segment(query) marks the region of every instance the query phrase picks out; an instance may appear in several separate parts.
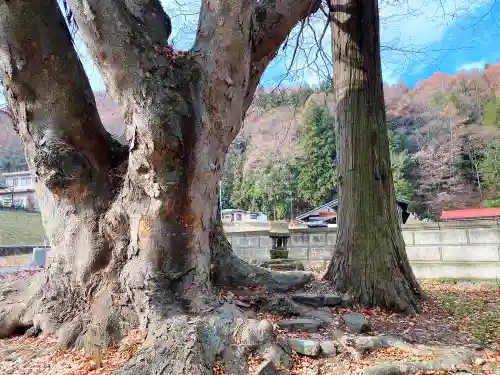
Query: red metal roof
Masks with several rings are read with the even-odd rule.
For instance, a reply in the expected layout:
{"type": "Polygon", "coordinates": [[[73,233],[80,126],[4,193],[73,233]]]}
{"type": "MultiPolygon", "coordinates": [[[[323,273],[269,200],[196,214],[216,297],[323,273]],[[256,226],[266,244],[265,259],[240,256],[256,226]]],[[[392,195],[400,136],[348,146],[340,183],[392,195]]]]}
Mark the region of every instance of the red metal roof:
{"type": "Polygon", "coordinates": [[[441,220],[465,219],[483,218],[500,217],[500,208],[476,208],[472,209],[465,209],[459,210],[443,211],[441,215],[441,220]]]}
{"type": "Polygon", "coordinates": [[[330,212],[319,212],[319,217],[324,218],[332,218],[337,216],[336,212],[334,211],[330,212]]]}

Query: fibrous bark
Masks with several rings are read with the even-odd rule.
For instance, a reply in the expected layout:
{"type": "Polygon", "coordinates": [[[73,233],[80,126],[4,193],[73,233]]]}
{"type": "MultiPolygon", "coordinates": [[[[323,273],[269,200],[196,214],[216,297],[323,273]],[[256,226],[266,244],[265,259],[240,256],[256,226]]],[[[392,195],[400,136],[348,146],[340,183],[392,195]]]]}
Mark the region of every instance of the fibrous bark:
{"type": "Polygon", "coordinates": [[[102,126],[87,77],[75,52],[66,22],[55,0],[0,1],[0,73],[9,105],[23,143],[29,166],[36,175],[36,187],[45,228],[56,260],[25,289],[19,284],[9,290],[0,308],[0,338],[25,330],[59,337],[62,345],[105,346],[119,339],[131,328],[140,327],[147,335],[146,344],[118,374],[210,374],[216,357],[222,357],[230,374],[247,374],[245,359],[250,352],[273,344],[272,325],[245,320],[240,311],[221,302],[215,284],[257,285],[280,291],[303,285],[311,276],[301,273],[278,276],[243,262],[231,252],[220,225],[217,188],[226,151],[241,126],[241,122],[261,74],[294,25],[315,10],[315,4],[305,0],[224,1],[203,1],[196,41],[191,51],[174,53],[167,44],[171,25],[158,0],[67,0],[83,38],[114,99],[123,107],[127,123],[128,148],[115,141],[102,126]]]}
{"type": "Polygon", "coordinates": [[[379,306],[400,311],[414,311],[422,292],[416,280],[408,260],[397,214],[397,209],[392,177],[381,73],[378,0],[331,0],[330,4],[334,58],[334,80],[336,100],[339,203],[337,239],[332,261],[324,277],[340,292],[348,294],[353,301],[365,306],[379,306]]]}

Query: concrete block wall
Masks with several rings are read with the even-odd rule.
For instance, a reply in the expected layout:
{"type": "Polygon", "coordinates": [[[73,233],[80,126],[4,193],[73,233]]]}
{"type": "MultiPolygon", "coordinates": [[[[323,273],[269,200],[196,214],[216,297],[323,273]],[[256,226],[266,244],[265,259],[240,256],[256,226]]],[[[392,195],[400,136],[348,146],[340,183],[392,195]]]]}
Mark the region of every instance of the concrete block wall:
{"type": "Polygon", "coordinates": [[[272,242],[269,236],[269,230],[253,230],[247,229],[240,231],[226,231],[226,235],[228,240],[231,244],[235,253],[241,258],[247,261],[254,260],[265,260],[270,259],[269,251],[272,246],[272,242]]]}
{"type": "Polygon", "coordinates": [[[51,247],[44,245],[11,245],[7,246],[0,246],[0,257],[17,255],[30,254],[32,253],[34,247],[35,248],[45,248],[49,249],[51,247]]]}
{"type": "Polygon", "coordinates": [[[500,278],[500,227],[493,225],[477,224],[447,226],[442,224],[436,228],[419,228],[418,226],[405,228],[403,232],[408,256],[416,275],[422,277],[444,277],[488,279],[500,278]]]}
{"type": "MultiPolygon", "coordinates": [[[[500,278],[500,227],[493,223],[476,222],[472,223],[430,223],[414,225],[404,225],[403,234],[409,259],[417,277],[428,278],[457,278],[490,279],[500,278]]],[[[310,269],[324,269],[330,261],[337,234],[336,228],[301,228],[299,229],[290,229],[290,237],[288,241],[289,257],[300,260],[310,269]]],[[[233,230],[226,232],[236,254],[247,261],[269,259],[269,251],[271,247],[271,241],[269,237],[269,230],[252,231],[248,230],[233,230]]]]}

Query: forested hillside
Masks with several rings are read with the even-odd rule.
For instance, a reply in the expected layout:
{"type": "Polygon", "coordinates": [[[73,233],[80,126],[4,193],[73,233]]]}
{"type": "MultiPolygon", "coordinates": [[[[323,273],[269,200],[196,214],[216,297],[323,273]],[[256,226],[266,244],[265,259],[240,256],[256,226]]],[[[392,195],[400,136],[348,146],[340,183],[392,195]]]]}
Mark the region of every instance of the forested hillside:
{"type": "MultiPolygon", "coordinates": [[[[388,127],[391,143],[391,158],[397,194],[411,201],[413,210],[425,217],[438,216],[443,209],[456,209],[470,207],[499,205],[497,191],[500,181],[500,63],[484,67],[484,71],[477,71],[451,76],[439,73],[421,82],[413,89],[401,85],[385,87],[388,127]]],[[[273,213],[278,217],[289,217],[291,202],[294,208],[294,213],[327,201],[336,194],[335,163],[331,161],[335,156],[335,134],[333,130],[333,98],[327,87],[323,87],[306,100],[311,91],[306,89],[267,93],[261,92],[257,97],[255,111],[260,111],[271,117],[293,113],[296,121],[283,121],[280,127],[275,124],[265,130],[274,129],[274,142],[264,142],[260,133],[247,124],[230,152],[223,184],[223,203],[225,207],[241,207],[273,213]],[[283,136],[292,133],[292,137],[283,136]]]]}
{"type": "MultiPolygon", "coordinates": [[[[498,204],[496,192],[500,182],[500,64],[492,64],[480,72],[460,73],[454,76],[437,73],[412,89],[402,85],[385,87],[385,92],[393,169],[398,194],[411,200],[413,209],[421,215],[439,214],[443,209],[473,207],[498,204]]],[[[333,97],[327,84],[318,89],[296,88],[270,92],[260,91],[246,118],[244,127],[230,149],[222,182],[223,206],[265,211],[278,218],[289,217],[291,205],[296,213],[327,201],[336,195],[335,135],[333,114],[333,97]]],[[[0,166],[5,170],[22,169],[24,160],[19,140],[8,117],[0,113],[0,166]]],[[[106,127],[119,139],[124,139],[123,117],[108,96],[100,94],[97,96],[98,108],[106,127]]]]}

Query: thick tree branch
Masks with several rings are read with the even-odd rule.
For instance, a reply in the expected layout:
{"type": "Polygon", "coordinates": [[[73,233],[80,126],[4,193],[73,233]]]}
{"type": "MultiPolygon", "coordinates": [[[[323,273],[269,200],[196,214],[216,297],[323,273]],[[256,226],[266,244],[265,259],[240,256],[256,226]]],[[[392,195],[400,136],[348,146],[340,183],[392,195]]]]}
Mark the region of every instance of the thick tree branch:
{"type": "Polygon", "coordinates": [[[86,44],[101,72],[114,98],[122,101],[125,92],[132,90],[140,91],[145,88],[138,84],[149,78],[158,67],[164,67],[170,65],[170,60],[168,56],[168,41],[171,31],[171,23],[158,0],[125,0],[121,1],[107,0],[66,0],[70,6],[86,44]]]}
{"type": "Polygon", "coordinates": [[[238,0],[230,1],[204,0],[202,4],[197,35],[192,54],[203,69],[206,79],[206,84],[203,89],[205,98],[210,98],[206,105],[212,109],[211,114],[224,114],[224,116],[211,116],[210,121],[212,127],[211,132],[216,135],[222,149],[227,149],[240,129],[242,114],[242,107],[251,57],[250,41],[252,14],[257,0],[238,0]]]}
{"type": "Polygon", "coordinates": [[[0,72],[8,102],[25,147],[31,167],[36,167],[38,175],[49,189],[67,187],[77,180],[85,185],[93,178],[100,176],[106,180],[110,171],[123,162],[126,156],[124,148],[107,133],[100,120],[91,88],[83,68],[73,47],[67,26],[55,0],[20,1],[0,1],[0,41],[1,63],[0,72]]]}
{"type": "Polygon", "coordinates": [[[244,111],[245,113],[253,99],[253,96],[262,75],[268,65],[277,53],[280,46],[286,39],[295,25],[296,25],[303,19],[316,12],[319,8],[321,2],[317,0],[265,0],[258,3],[254,10],[253,21],[253,27],[251,39],[253,48],[252,54],[249,79],[246,91],[244,103],[244,111]]]}

